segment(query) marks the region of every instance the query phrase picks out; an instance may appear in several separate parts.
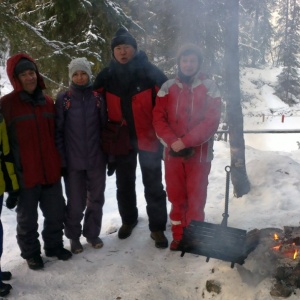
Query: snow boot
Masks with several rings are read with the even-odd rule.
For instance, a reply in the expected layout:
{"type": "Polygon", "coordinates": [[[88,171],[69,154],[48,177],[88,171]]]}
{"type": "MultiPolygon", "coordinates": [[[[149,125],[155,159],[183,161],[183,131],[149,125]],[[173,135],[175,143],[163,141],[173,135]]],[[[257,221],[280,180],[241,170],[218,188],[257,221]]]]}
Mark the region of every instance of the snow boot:
{"type": "Polygon", "coordinates": [[[28,258],[26,259],[28,266],[30,269],[35,270],[43,269],[44,267],[44,263],[40,255],[39,254],[34,256],[30,258],[28,258]]]}
{"type": "Polygon", "coordinates": [[[173,251],[181,251],[182,249],[181,244],[180,242],[182,241],[178,240],[173,240],[170,245],[170,250],[173,251]]]}
{"type": "Polygon", "coordinates": [[[72,253],[68,250],[62,247],[57,247],[59,248],[53,248],[45,249],[45,253],[47,257],[56,257],[59,259],[57,260],[61,260],[65,261],[71,258],[72,257],[72,253]]]}
{"type": "Polygon", "coordinates": [[[2,282],[0,282],[0,297],[4,297],[8,295],[9,294],[11,289],[12,289],[12,286],[10,284],[6,284],[2,282]]]}
{"type": "Polygon", "coordinates": [[[82,244],[81,244],[79,239],[72,239],[70,240],[71,252],[75,254],[79,254],[79,253],[83,252],[83,248],[82,244]]]}
{"type": "Polygon", "coordinates": [[[122,225],[119,230],[118,233],[119,240],[120,239],[125,239],[129,237],[131,235],[132,231],[137,224],[138,222],[136,219],[135,223],[131,224],[122,224],[122,225]]]}
{"type": "Polygon", "coordinates": [[[155,246],[158,248],[167,248],[168,246],[168,241],[166,237],[165,236],[163,231],[158,231],[154,232],[151,232],[150,236],[155,242],[155,246]]]}
{"type": "Polygon", "coordinates": [[[7,281],[11,279],[12,277],[12,273],[8,271],[1,271],[1,277],[3,281],[7,281]]]}
{"type": "Polygon", "coordinates": [[[87,238],[87,241],[93,248],[98,249],[102,248],[103,246],[104,245],[102,240],[98,237],[94,239],[91,239],[87,238]]]}

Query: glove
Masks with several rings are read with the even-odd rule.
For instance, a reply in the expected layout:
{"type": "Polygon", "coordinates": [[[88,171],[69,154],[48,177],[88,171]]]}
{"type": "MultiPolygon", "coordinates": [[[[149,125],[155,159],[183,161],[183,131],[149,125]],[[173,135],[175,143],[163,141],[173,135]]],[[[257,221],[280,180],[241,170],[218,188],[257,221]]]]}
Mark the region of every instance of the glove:
{"type": "Polygon", "coordinates": [[[187,159],[194,155],[195,151],[194,148],[190,147],[191,148],[185,148],[177,152],[173,151],[175,150],[170,149],[169,154],[170,156],[177,157],[185,157],[183,158],[187,159]]]}
{"type": "Polygon", "coordinates": [[[62,167],[61,170],[61,176],[64,177],[68,175],[68,172],[66,167],[62,167]]]}
{"type": "Polygon", "coordinates": [[[11,191],[13,192],[9,192],[9,195],[7,199],[6,200],[6,207],[9,209],[14,209],[16,207],[19,197],[19,191],[11,191]]]}
{"type": "Polygon", "coordinates": [[[112,176],[115,172],[116,168],[116,162],[109,162],[107,166],[107,174],[108,176],[112,176]]]}

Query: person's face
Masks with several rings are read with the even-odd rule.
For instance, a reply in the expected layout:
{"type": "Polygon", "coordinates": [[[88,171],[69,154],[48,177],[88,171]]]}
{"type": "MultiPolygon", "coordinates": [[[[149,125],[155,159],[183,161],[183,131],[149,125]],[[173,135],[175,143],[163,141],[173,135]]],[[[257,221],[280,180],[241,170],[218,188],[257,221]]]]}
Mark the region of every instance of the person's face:
{"type": "Polygon", "coordinates": [[[77,85],[84,86],[82,85],[87,85],[89,81],[89,77],[87,73],[84,71],[79,70],[75,72],[72,77],[72,81],[77,85]]]}
{"type": "Polygon", "coordinates": [[[195,74],[198,71],[199,63],[197,55],[193,54],[188,54],[190,55],[182,56],[180,57],[179,66],[182,73],[186,76],[191,76],[195,74]]]}
{"type": "Polygon", "coordinates": [[[37,86],[37,75],[35,71],[29,69],[25,71],[18,74],[18,78],[22,86],[23,90],[30,94],[33,94],[37,86]]]}
{"type": "Polygon", "coordinates": [[[119,63],[124,64],[128,63],[133,57],[135,53],[135,49],[133,46],[125,44],[124,44],[116,46],[113,50],[113,53],[115,58],[119,63]]]}

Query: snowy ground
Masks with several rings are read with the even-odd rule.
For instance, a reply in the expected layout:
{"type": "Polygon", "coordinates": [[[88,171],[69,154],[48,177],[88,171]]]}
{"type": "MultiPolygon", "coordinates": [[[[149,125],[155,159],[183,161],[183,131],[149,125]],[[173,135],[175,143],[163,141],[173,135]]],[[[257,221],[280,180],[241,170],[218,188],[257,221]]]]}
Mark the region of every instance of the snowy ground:
{"type": "MultiPolygon", "coordinates": [[[[230,268],[230,263],[214,259],[207,262],[205,257],[190,254],[180,257],[180,253],[157,249],[149,236],[148,225],[140,171],[137,170],[137,184],[138,204],[140,215],[138,224],[131,237],[125,240],[118,240],[116,231],[121,223],[117,209],[115,194],[115,176],[107,178],[106,199],[101,237],[106,245],[100,250],[92,249],[83,238],[84,252],[74,256],[70,261],[64,262],[44,257],[45,269],[41,271],[29,270],[26,263],[19,255],[19,249],[16,243],[15,232],[16,225],[15,212],[4,208],[2,215],[4,230],[4,253],[2,259],[2,268],[13,273],[11,299],[32,300],[75,300],[79,299],[122,300],[191,300],[204,299],[227,300],[266,300],[273,299],[269,293],[273,283],[272,278],[267,278],[254,287],[243,282],[235,268],[230,268]],[[221,282],[222,290],[219,295],[208,293],[205,286],[208,279],[213,279],[221,282]]],[[[271,227],[299,226],[300,216],[299,196],[300,192],[300,151],[297,144],[300,139],[300,134],[278,135],[254,135],[245,136],[247,147],[246,151],[247,171],[252,188],[250,192],[241,198],[234,198],[230,187],[228,226],[247,230],[271,227]]],[[[243,76],[242,86],[249,96],[249,103],[244,107],[245,121],[245,129],[295,129],[300,127],[296,108],[292,111],[272,94],[272,83],[278,70],[255,70],[249,69],[243,76]],[[270,115],[263,123],[260,115],[262,111],[270,115]],[[281,123],[280,115],[283,111],[287,115],[285,122],[281,123]],[[264,83],[256,85],[250,82],[258,79],[264,83]]],[[[229,144],[223,141],[215,142],[215,155],[209,180],[208,196],[206,208],[206,221],[216,224],[221,223],[224,210],[226,165],[230,164],[229,144]]],[[[296,295],[291,295],[290,300],[299,299],[300,293],[298,289],[296,295]]],[[[170,226],[169,224],[165,235],[171,240],[170,226]]],[[[69,242],[65,239],[65,245],[69,249],[69,242]]],[[[245,268],[250,263],[246,259],[245,268]]]]}

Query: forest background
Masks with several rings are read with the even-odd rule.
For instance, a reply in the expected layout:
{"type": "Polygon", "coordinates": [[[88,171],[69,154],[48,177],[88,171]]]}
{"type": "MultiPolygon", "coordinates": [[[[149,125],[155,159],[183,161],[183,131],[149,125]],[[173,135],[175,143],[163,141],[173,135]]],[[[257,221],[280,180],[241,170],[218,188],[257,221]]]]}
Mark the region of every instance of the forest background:
{"type": "MultiPolygon", "coordinates": [[[[117,29],[122,26],[128,29],[137,39],[139,48],[146,52],[150,60],[165,72],[170,79],[176,75],[176,52],[183,43],[192,42],[200,46],[204,55],[203,71],[216,80],[220,87],[226,108],[223,115],[224,128],[228,129],[230,138],[232,177],[235,195],[239,198],[250,191],[250,185],[247,177],[245,163],[245,146],[243,136],[243,124],[242,107],[252,100],[247,92],[240,89],[240,72],[247,67],[262,69],[272,66],[282,68],[273,87],[277,96],[289,106],[297,105],[300,100],[299,50],[300,46],[300,2],[295,0],[137,0],[0,0],[0,65],[4,66],[8,57],[16,52],[25,51],[36,60],[46,81],[47,91],[54,99],[58,91],[67,88],[69,80],[67,66],[72,58],[85,56],[91,61],[94,76],[111,60],[110,41],[117,29]]],[[[264,84],[259,77],[252,82],[257,86],[264,84]]],[[[2,94],[0,85],[0,97],[2,94]]]]}

